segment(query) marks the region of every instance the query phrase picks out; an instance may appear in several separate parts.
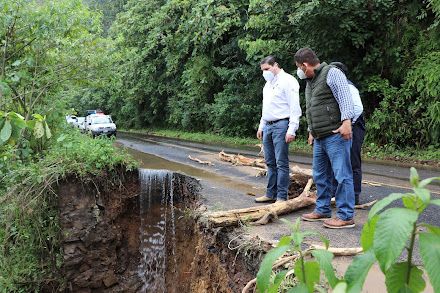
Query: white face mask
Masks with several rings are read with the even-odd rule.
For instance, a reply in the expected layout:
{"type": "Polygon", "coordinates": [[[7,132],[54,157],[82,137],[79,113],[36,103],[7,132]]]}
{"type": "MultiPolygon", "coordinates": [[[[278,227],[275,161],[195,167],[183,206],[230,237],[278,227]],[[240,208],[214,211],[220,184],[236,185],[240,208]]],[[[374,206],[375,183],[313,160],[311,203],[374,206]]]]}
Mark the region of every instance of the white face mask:
{"type": "Polygon", "coordinates": [[[303,80],[307,78],[307,77],[305,73],[302,69],[298,68],[297,70],[297,74],[300,79],[303,80]]]}
{"type": "Polygon", "coordinates": [[[268,70],[264,70],[263,72],[263,76],[266,81],[272,81],[274,78],[274,74],[272,72],[268,70]]]}

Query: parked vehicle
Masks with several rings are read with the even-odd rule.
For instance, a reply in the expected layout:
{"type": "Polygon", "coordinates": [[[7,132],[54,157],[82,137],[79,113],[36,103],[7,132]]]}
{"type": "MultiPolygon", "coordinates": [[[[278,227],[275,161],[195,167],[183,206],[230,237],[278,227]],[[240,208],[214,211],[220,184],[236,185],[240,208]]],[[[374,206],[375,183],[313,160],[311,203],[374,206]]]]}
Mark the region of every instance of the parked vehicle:
{"type": "Polygon", "coordinates": [[[95,109],[97,110],[86,110],[85,115],[86,118],[88,115],[95,114],[105,115],[103,111],[99,109],[95,109]]]}
{"type": "Polygon", "coordinates": [[[75,127],[79,128],[83,133],[84,131],[84,127],[85,117],[77,117],[77,121],[73,123],[75,127]]]}
{"type": "Polygon", "coordinates": [[[86,121],[85,125],[86,129],[86,132],[91,134],[93,138],[94,137],[103,134],[108,136],[112,136],[112,135],[116,136],[116,126],[113,122],[110,115],[105,115],[93,114],[86,117],[86,121]]]}
{"type": "Polygon", "coordinates": [[[67,123],[72,125],[73,126],[76,121],[77,123],[77,117],[74,115],[67,115],[66,118],[67,123]]]}

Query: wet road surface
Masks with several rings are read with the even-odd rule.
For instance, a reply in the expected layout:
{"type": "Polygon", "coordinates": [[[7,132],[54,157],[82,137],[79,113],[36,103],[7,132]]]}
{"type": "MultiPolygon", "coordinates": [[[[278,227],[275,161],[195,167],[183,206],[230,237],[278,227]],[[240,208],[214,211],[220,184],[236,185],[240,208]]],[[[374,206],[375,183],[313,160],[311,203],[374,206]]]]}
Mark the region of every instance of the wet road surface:
{"type": "MultiPolygon", "coordinates": [[[[257,158],[261,149],[237,146],[222,146],[205,144],[140,134],[124,133],[120,132],[115,144],[120,147],[127,147],[127,151],[140,163],[140,168],[163,169],[184,173],[200,180],[203,187],[202,194],[205,204],[213,210],[227,210],[261,205],[254,202],[254,197],[246,193],[251,193],[257,196],[263,195],[268,178],[256,177],[258,171],[248,166],[233,166],[229,163],[221,161],[217,154],[221,151],[235,155],[239,154],[252,158],[257,158]],[[189,159],[188,156],[205,161],[211,161],[215,166],[202,165],[189,159]]],[[[401,166],[394,163],[383,163],[363,162],[363,178],[362,191],[360,199],[361,204],[381,199],[392,193],[412,193],[411,186],[409,181],[410,165],[401,166]]],[[[360,238],[363,226],[366,221],[369,210],[355,210],[356,227],[349,229],[325,229],[320,222],[301,222],[301,231],[313,230],[325,236],[333,247],[361,247],[360,238]]],[[[287,225],[278,220],[274,222],[261,226],[252,227],[249,232],[253,235],[257,235],[264,240],[275,241],[291,233],[287,225]]],[[[419,221],[435,226],[440,227],[440,207],[431,205],[420,216],[419,221]]],[[[291,166],[297,166],[307,169],[312,169],[312,157],[293,153],[289,157],[291,166]]],[[[440,176],[440,170],[420,167],[416,167],[421,179],[440,176]]],[[[296,211],[281,217],[293,222],[302,214],[313,211],[314,205],[310,207],[296,211]]],[[[440,181],[429,185],[432,199],[440,199],[440,181]]],[[[322,244],[320,238],[309,237],[305,243],[310,244],[322,244]]],[[[389,207],[404,207],[397,200],[389,207]]],[[[415,261],[420,260],[416,254],[415,261]]]]}

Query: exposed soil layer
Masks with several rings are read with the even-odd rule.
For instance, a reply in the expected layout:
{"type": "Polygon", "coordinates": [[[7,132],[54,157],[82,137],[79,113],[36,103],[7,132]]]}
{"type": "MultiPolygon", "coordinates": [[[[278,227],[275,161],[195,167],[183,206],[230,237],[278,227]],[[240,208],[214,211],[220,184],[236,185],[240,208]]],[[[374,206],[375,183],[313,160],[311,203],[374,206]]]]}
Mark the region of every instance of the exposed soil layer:
{"type": "MultiPolygon", "coordinates": [[[[140,255],[140,247],[139,178],[138,171],[125,173],[120,177],[120,186],[111,186],[103,184],[105,178],[85,184],[73,176],[60,184],[59,191],[59,203],[60,225],[63,231],[63,244],[67,284],[65,292],[144,292],[142,280],[138,272],[140,255]]],[[[166,248],[169,255],[173,249],[175,256],[166,261],[166,292],[240,292],[246,283],[254,277],[265,253],[270,247],[257,239],[248,239],[237,230],[223,228],[211,230],[199,226],[192,212],[197,203],[200,186],[196,179],[176,173],[172,175],[179,178],[174,192],[175,200],[182,202],[177,204],[175,244],[167,239],[166,248]]]]}

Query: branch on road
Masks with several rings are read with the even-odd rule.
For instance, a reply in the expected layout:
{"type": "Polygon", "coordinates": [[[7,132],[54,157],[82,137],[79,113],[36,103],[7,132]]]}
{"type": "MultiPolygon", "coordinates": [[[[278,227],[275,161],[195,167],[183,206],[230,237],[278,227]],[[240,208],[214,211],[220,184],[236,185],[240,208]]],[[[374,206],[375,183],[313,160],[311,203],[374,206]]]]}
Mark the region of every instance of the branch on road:
{"type": "Polygon", "coordinates": [[[199,159],[195,158],[193,158],[189,155],[188,157],[190,160],[198,162],[198,163],[210,166],[214,166],[214,164],[212,162],[208,161],[203,161],[199,159]]]}

